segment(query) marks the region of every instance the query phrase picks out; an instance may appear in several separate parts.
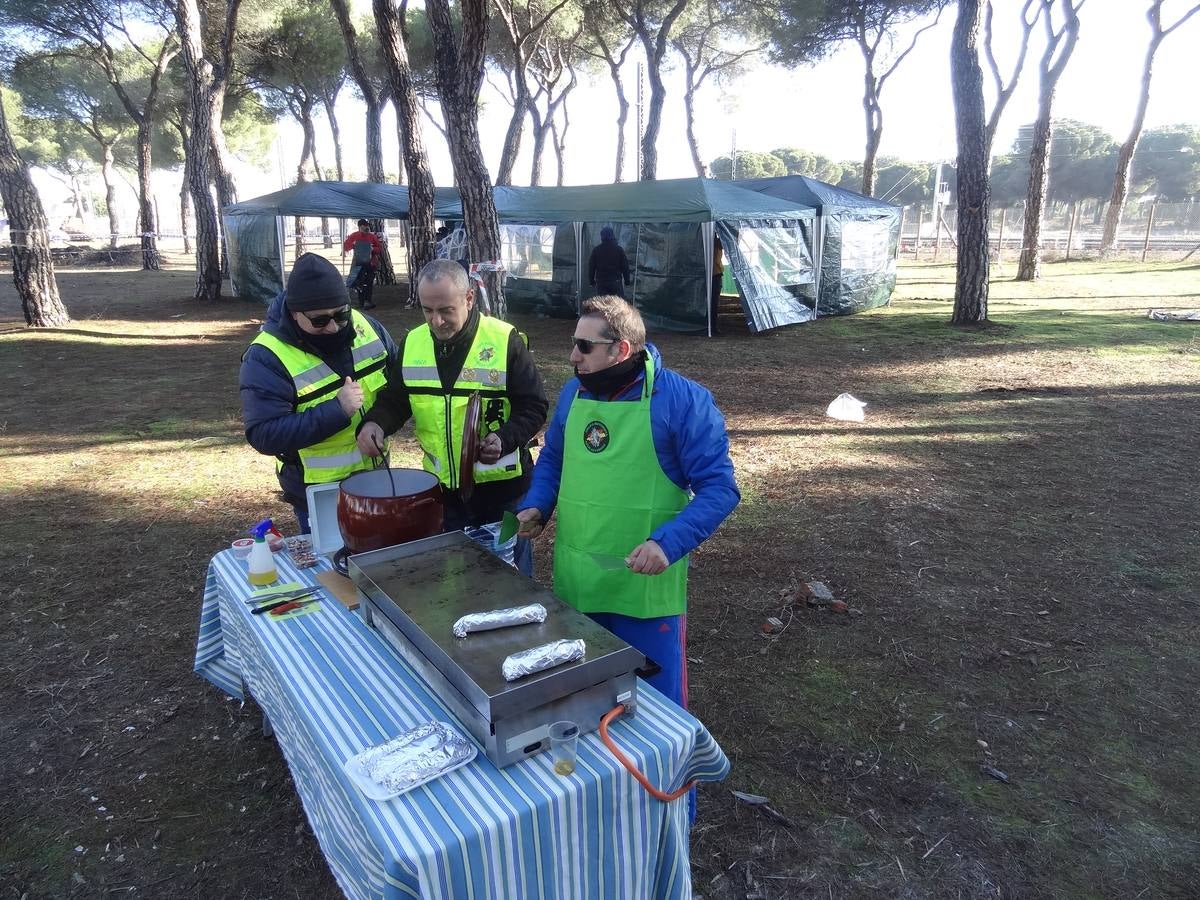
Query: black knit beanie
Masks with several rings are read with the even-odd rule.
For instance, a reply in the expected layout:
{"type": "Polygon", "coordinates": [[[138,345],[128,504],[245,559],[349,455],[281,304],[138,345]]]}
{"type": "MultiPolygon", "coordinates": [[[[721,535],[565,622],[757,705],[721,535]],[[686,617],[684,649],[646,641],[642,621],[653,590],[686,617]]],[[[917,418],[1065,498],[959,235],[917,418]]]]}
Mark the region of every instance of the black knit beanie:
{"type": "Polygon", "coordinates": [[[291,271],[286,285],[285,302],[288,309],[294,312],[336,308],[347,305],[349,301],[348,293],[344,280],[335,266],[326,259],[314,253],[305,253],[298,258],[291,271]]]}

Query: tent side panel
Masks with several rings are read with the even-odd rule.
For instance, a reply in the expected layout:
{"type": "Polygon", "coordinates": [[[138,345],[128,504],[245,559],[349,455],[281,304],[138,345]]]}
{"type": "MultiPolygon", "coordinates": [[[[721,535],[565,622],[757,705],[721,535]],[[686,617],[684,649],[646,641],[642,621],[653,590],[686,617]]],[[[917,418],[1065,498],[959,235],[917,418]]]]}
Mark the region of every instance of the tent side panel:
{"type": "MultiPolygon", "coordinates": [[[[505,248],[506,255],[512,257],[505,260],[508,271],[504,285],[505,298],[511,312],[570,319],[576,315],[576,268],[577,253],[574,223],[566,222],[555,226],[551,259],[551,274],[549,278],[526,277],[523,273],[522,258],[528,255],[528,248],[523,250],[510,246],[505,248]]],[[[511,232],[519,232],[523,226],[514,226],[511,232]]],[[[502,232],[510,227],[502,224],[502,232]]]]}
{"type": "Polygon", "coordinates": [[[859,207],[838,209],[825,217],[824,253],[821,261],[822,275],[818,312],[820,316],[845,315],[885,305],[889,302],[896,280],[896,263],[899,235],[899,210],[859,207]]]}
{"type": "Polygon", "coordinates": [[[268,304],[283,290],[283,275],[276,215],[228,215],[223,217],[229,260],[229,268],[234,295],[240,298],[268,304]]]}
{"type": "Polygon", "coordinates": [[[648,329],[690,333],[706,333],[708,325],[708,281],[706,277],[706,247],[702,239],[700,223],[677,222],[673,223],[640,223],[635,258],[631,257],[634,280],[632,298],[641,313],[648,329]]]}
{"type": "Polygon", "coordinates": [[[808,245],[812,238],[799,221],[773,220],[722,221],[715,222],[717,236],[721,241],[726,260],[736,282],[749,327],[754,333],[815,319],[811,294],[815,275],[808,245]]]}

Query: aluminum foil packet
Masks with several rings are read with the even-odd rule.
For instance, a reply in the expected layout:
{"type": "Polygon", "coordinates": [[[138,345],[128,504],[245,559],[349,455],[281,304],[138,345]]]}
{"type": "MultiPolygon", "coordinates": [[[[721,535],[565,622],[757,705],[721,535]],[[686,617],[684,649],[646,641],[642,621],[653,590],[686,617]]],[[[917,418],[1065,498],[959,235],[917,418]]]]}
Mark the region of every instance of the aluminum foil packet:
{"type": "Polygon", "coordinates": [[[514,681],[522,677],[566,663],[583,659],[586,651],[585,642],[581,639],[569,640],[563,639],[525,650],[507,657],[502,664],[502,675],[506,681],[514,681]]]}
{"type": "Polygon", "coordinates": [[[418,786],[468,762],[476,755],[476,746],[445,722],[430,722],[415,727],[379,745],[364,750],[354,758],[364,774],[378,785],[398,794],[418,786]]]}
{"type": "Polygon", "coordinates": [[[522,606],[465,615],[456,621],[452,627],[452,632],[456,638],[465,638],[468,633],[485,631],[519,625],[545,622],[548,613],[542,604],[531,604],[522,606]]]}

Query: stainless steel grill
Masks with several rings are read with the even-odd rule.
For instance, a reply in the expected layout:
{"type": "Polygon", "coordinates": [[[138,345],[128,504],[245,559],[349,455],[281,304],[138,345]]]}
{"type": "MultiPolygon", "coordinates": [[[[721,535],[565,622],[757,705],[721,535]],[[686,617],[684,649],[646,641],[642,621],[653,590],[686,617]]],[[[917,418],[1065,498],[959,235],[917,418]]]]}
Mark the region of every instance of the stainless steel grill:
{"type": "Polygon", "coordinates": [[[504,767],[548,747],[548,726],[558,720],[573,720],[584,734],[597,728],[601,716],[620,702],[629,705],[631,714],[636,705],[636,670],[646,665],[642,654],[458,531],[350,557],[348,570],[361,595],[360,614],[418,672],[475,737],[496,767],[504,767]],[[501,675],[501,663],[512,653],[563,638],[585,640],[585,658],[507,683],[501,675]],[[453,637],[452,626],[463,615],[528,604],[541,603],[547,610],[546,622],[470,634],[462,639],[453,637]]]}

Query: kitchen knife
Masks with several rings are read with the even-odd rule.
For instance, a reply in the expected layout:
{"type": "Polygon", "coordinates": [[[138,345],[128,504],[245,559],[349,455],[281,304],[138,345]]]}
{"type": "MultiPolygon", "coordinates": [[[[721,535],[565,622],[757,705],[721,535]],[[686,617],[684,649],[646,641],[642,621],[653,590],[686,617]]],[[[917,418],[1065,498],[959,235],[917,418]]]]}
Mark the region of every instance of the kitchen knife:
{"type": "Polygon", "coordinates": [[[307,595],[319,589],[314,586],[305,586],[307,587],[298,588],[285,591],[278,591],[270,592],[259,595],[253,595],[245,600],[246,604],[251,606],[266,601],[271,601],[293,599],[307,595]]]}
{"type": "Polygon", "coordinates": [[[628,563],[624,557],[591,553],[589,555],[593,562],[601,569],[611,571],[624,569],[628,569],[628,563]]]}
{"type": "MultiPolygon", "coordinates": [[[[293,597],[282,598],[250,610],[252,614],[259,614],[270,611],[290,603],[295,603],[317,592],[314,590],[309,590],[303,594],[293,597]]],[[[307,603],[312,601],[303,601],[307,603]]]]}

